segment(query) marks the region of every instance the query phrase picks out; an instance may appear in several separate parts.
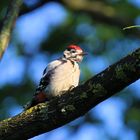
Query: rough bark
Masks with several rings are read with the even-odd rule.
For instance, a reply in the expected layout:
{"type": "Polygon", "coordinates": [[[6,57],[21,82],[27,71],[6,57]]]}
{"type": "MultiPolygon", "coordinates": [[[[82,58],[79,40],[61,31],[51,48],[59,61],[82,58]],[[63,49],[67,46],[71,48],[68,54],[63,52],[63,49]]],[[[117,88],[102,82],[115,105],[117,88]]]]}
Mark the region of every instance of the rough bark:
{"type": "Polygon", "coordinates": [[[114,64],[110,66],[102,72],[96,75],[90,79],[85,82],[84,84],[79,86],[72,91],[61,96],[62,97],[57,97],[50,101],[45,103],[39,104],[37,106],[33,107],[26,111],[12,118],[7,119],[0,122],[0,140],[25,140],[40,134],[47,132],[64,125],[69,122],[83,115],[96,105],[101,102],[123,89],[132,83],[140,78],[140,48],[131,54],[114,64]]]}
{"type": "Polygon", "coordinates": [[[13,27],[19,12],[19,9],[22,3],[22,0],[12,0],[10,4],[9,5],[6,16],[5,17],[3,21],[2,26],[0,32],[0,59],[2,58],[3,54],[5,51],[8,45],[10,38],[12,30],[13,27]]]}

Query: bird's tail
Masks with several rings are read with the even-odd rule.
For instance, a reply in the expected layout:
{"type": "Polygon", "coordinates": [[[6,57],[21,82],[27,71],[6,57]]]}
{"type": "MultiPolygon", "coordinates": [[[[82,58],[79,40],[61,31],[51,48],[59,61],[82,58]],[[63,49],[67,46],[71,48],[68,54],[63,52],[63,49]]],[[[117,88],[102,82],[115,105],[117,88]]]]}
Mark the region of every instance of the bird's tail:
{"type": "Polygon", "coordinates": [[[24,111],[40,103],[42,103],[46,101],[47,101],[46,94],[43,92],[38,92],[40,93],[36,93],[34,96],[31,101],[27,102],[27,104],[23,106],[24,110],[24,111]]]}

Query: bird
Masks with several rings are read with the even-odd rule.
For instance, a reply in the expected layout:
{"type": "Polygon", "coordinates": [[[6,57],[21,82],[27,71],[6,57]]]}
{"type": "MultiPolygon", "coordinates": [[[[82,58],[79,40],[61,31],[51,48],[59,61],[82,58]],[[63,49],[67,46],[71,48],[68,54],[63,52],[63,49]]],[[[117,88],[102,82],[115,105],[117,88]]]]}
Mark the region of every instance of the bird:
{"type": "Polygon", "coordinates": [[[44,69],[42,77],[40,80],[38,87],[37,87],[35,92],[31,101],[27,103],[24,107],[24,110],[26,110],[40,103],[51,100],[52,98],[56,96],[60,96],[65,93],[65,92],[70,91],[74,88],[78,86],[79,82],[80,73],[79,62],[81,62],[83,59],[84,55],[88,54],[87,53],[83,51],[81,47],[77,45],[72,44],[68,46],[67,47],[64,51],[62,56],[55,60],[54,60],[48,64],[46,68],[44,69]]]}

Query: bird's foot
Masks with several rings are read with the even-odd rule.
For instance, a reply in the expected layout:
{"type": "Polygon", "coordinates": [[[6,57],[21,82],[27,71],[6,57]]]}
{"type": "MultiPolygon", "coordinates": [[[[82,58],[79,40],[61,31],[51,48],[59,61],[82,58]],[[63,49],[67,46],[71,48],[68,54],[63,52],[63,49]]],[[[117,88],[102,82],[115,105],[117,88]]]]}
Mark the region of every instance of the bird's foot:
{"type": "Polygon", "coordinates": [[[72,91],[75,87],[73,84],[72,87],[71,85],[69,89],[68,92],[72,91]]]}

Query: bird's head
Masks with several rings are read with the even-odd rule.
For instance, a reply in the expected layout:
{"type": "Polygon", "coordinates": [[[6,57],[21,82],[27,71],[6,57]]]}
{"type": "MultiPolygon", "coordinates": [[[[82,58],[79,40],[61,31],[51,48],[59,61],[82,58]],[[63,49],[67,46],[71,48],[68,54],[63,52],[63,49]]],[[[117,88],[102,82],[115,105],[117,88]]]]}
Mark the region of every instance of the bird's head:
{"type": "Polygon", "coordinates": [[[69,45],[65,51],[64,52],[64,57],[67,59],[72,60],[70,61],[81,62],[82,60],[84,55],[88,54],[84,52],[83,51],[79,46],[75,45],[69,45]]]}

